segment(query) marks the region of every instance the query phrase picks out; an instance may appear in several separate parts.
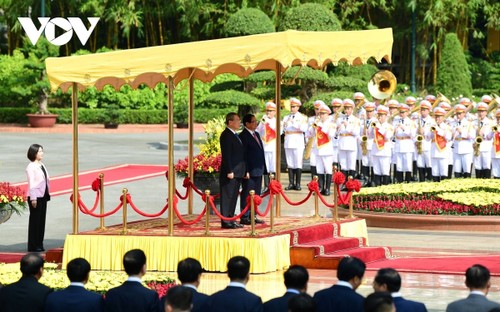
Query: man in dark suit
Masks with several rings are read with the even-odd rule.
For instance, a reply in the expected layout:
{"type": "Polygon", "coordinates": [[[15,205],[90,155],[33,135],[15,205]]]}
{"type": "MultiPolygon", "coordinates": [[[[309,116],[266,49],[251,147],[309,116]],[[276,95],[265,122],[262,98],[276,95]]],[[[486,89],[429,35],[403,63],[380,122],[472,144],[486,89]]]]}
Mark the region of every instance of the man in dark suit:
{"type": "Polygon", "coordinates": [[[299,294],[307,292],[307,286],[309,275],[307,269],[302,266],[298,265],[291,265],[288,269],[284,274],[284,282],[287,289],[285,294],[281,297],[276,298],[272,299],[264,304],[264,312],[288,312],[288,303],[291,298],[299,294]]]}
{"type": "Polygon", "coordinates": [[[105,310],[111,312],[147,312],[145,311],[157,312],[161,311],[158,294],[154,291],[142,286],[141,279],[146,273],[146,257],[143,251],[139,249],[133,249],[124,254],[123,261],[123,265],[126,272],[129,277],[123,284],[117,287],[110,289],[105,296],[105,310]]]}
{"type": "MultiPolygon", "coordinates": [[[[247,203],[247,198],[251,190],[254,190],[256,195],[260,195],[262,187],[262,178],[264,174],[267,174],[263,144],[259,134],[255,131],[258,124],[257,120],[253,114],[248,114],[243,117],[244,130],[238,135],[243,145],[246,167],[246,175],[242,181],[242,190],[240,200],[240,211],[243,211],[247,203]]],[[[240,224],[250,225],[250,210],[249,210],[241,217],[240,224]]],[[[255,223],[261,224],[265,221],[255,218],[255,223]]]]}
{"type": "Polygon", "coordinates": [[[489,300],[486,297],[491,286],[489,269],[479,264],[475,264],[466,270],[465,276],[466,276],[465,284],[469,288],[470,292],[469,296],[467,298],[455,301],[451,303],[447,306],[446,312],[484,312],[491,311],[494,309],[500,309],[500,304],[489,300]]]}
{"type": "Polygon", "coordinates": [[[315,292],[314,299],[317,305],[317,312],[327,312],[325,311],[334,312],[364,312],[364,297],[354,291],[361,285],[366,266],[363,261],[355,257],[344,257],[339,263],[337,270],[337,274],[338,282],[330,288],[315,292]]]}
{"type": "Polygon", "coordinates": [[[302,293],[292,297],[288,302],[288,308],[287,312],[316,312],[316,304],[314,300],[311,296],[306,293],[302,293]]]}
{"type": "Polygon", "coordinates": [[[91,268],[90,264],[86,259],[80,258],[76,258],[67,263],[67,275],[71,283],[66,289],[49,294],[45,304],[45,312],[64,312],[68,311],[77,312],[98,312],[103,311],[103,299],[101,295],[89,291],[84,288],[84,286],[88,281],[91,268]]]}
{"type": "Polygon", "coordinates": [[[43,311],[46,298],[48,294],[52,292],[52,289],[38,282],[43,273],[44,260],[38,253],[29,253],[22,257],[20,264],[20,269],[22,273],[22,277],[16,282],[5,286],[0,289],[0,310],[3,312],[16,312],[20,311],[27,312],[34,312],[43,311]]]}
{"type": "Polygon", "coordinates": [[[214,312],[263,312],[263,307],[261,298],[252,293],[247,291],[245,288],[249,278],[250,263],[248,259],[242,256],[235,256],[229,260],[227,265],[230,282],[228,286],[223,290],[216,293],[209,297],[203,310],[203,311],[214,312]]]}
{"type": "MultiPolygon", "coordinates": [[[[240,118],[236,113],[232,112],[226,115],[226,129],[221,133],[220,140],[221,153],[220,186],[220,204],[222,216],[229,218],[234,217],[235,210],[242,179],[246,175],[245,160],[242,142],[236,132],[240,127],[240,118]]],[[[221,220],[221,227],[231,229],[240,228],[243,226],[233,221],[221,220]]]]}
{"type": "Polygon", "coordinates": [[[389,268],[383,268],[378,271],[373,283],[373,287],[376,292],[389,292],[393,298],[394,303],[398,312],[427,312],[426,306],[422,303],[405,299],[402,296],[400,292],[401,284],[401,278],[399,274],[395,269],[389,268]]]}
{"type": "Polygon", "coordinates": [[[397,312],[394,302],[393,298],[389,292],[374,292],[366,297],[364,304],[364,312],[397,312]]]}
{"type": "Polygon", "coordinates": [[[166,312],[187,312],[192,311],[192,304],[193,294],[188,288],[181,286],[174,286],[168,290],[166,296],[166,300],[164,308],[166,312]]]}

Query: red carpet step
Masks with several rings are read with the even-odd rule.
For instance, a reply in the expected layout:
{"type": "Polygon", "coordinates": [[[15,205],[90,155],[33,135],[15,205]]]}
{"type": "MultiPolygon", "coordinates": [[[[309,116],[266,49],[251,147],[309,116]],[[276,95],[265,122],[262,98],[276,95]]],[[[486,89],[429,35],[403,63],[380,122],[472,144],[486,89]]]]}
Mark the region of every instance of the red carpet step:
{"type": "Polygon", "coordinates": [[[299,264],[311,269],[336,269],[340,260],[345,257],[350,256],[357,257],[367,263],[386,259],[392,257],[391,249],[387,247],[368,247],[364,238],[360,237],[356,238],[341,237],[339,233],[342,225],[343,221],[335,223],[326,223],[308,227],[301,228],[290,232],[291,236],[290,248],[290,256],[291,264],[299,264]]]}

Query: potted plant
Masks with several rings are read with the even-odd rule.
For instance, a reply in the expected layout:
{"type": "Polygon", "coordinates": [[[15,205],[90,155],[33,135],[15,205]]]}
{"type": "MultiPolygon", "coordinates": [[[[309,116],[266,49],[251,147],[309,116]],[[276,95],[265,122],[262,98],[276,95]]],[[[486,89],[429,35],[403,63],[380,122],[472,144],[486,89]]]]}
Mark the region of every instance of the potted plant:
{"type": "Polygon", "coordinates": [[[174,113],[173,117],[174,123],[175,123],[177,128],[187,128],[188,126],[188,107],[187,103],[184,99],[180,99],[174,103],[174,113]]]}
{"type": "Polygon", "coordinates": [[[20,215],[26,208],[27,204],[25,200],[23,191],[20,187],[12,186],[6,182],[0,182],[0,224],[5,222],[10,219],[11,216],[14,212],[20,215]]]}
{"type": "Polygon", "coordinates": [[[118,105],[114,104],[110,104],[105,106],[104,110],[101,115],[101,121],[106,129],[117,129],[120,122],[120,113],[118,105]]]}

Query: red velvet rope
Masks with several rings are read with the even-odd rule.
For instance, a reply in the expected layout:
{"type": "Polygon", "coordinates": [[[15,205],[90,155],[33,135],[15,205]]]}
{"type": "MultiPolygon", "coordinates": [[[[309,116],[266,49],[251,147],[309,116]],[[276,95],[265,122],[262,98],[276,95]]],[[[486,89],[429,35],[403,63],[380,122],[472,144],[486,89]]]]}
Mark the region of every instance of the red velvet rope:
{"type": "MultiPolygon", "coordinates": [[[[84,201],[81,201],[80,195],[78,192],[78,202],[79,206],[80,204],[84,206],[86,210],[90,211],[92,213],[96,210],[99,202],[99,192],[96,193],[96,198],[94,204],[94,206],[89,210],[83,202],[84,201]]],[[[70,197],[70,201],[73,202],[73,194],[71,194],[70,197]]]]}
{"type": "Polygon", "coordinates": [[[251,205],[247,204],[244,209],[239,215],[232,217],[226,217],[222,216],[216,208],[214,204],[211,196],[209,201],[212,209],[217,216],[222,220],[227,221],[233,221],[238,219],[246,213],[250,207],[250,206],[251,205]]]}
{"type": "MultiPolygon", "coordinates": [[[[160,216],[167,210],[169,205],[168,201],[167,199],[167,204],[164,206],[160,212],[152,214],[150,214],[143,212],[136,207],[131,198],[131,196],[128,192],[126,195],[126,200],[127,202],[133,209],[135,211],[139,214],[145,217],[156,217],[160,216]]],[[[174,197],[174,206],[177,204],[178,200],[178,199],[175,195],[174,197]]]]}
{"type": "MultiPolygon", "coordinates": [[[[273,195],[270,195],[270,198],[268,204],[264,213],[261,213],[257,208],[256,206],[255,210],[256,214],[262,217],[266,217],[269,212],[272,206],[273,199],[273,195]]],[[[267,192],[263,195],[266,196],[270,194],[267,192]]]]}
{"type": "Polygon", "coordinates": [[[101,183],[101,179],[97,178],[91,183],[92,190],[96,192],[99,192],[100,191],[101,183]]]}
{"type": "Polygon", "coordinates": [[[318,192],[316,193],[323,204],[329,208],[334,208],[335,206],[335,204],[328,204],[328,203],[324,197],[323,197],[321,193],[318,192]]]}
{"type": "Polygon", "coordinates": [[[201,219],[205,214],[207,209],[206,210],[206,205],[201,213],[195,220],[191,221],[186,221],[186,220],[182,218],[182,216],[178,210],[177,206],[177,202],[174,201],[174,210],[176,214],[176,215],[181,222],[182,223],[188,225],[192,225],[200,221],[201,219]]]}
{"type": "Polygon", "coordinates": [[[120,204],[114,209],[113,210],[103,214],[96,214],[91,211],[88,210],[83,202],[79,199],[78,202],[78,206],[81,212],[85,214],[89,215],[93,217],[100,218],[106,217],[112,215],[118,211],[123,205],[123,204],[120,200],[120,204]]]}

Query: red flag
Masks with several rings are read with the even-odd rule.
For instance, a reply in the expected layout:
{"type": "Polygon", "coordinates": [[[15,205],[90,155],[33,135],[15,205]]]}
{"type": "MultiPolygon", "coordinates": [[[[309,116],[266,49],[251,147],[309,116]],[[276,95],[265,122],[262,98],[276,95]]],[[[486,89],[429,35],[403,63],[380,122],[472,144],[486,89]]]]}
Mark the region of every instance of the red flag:
{"type": "Polygon", "coordinates": [[[263,140],[266,144],[267,143],[271,141],[276,139],[276,131],[270,127],[269,123],[265,123],[264,133],[263,140]]]}
{"type": "Polygon", "coordinates": [[[316,133],[317,147],[319,148],[328,143],[329,143],[330,139],[328,135],[327,134],[323,132],[321,127],[317,127],[316,129],[316,133]]]}
{"type": "Polygon", "coordinates": [[[494,138],[495,154],[498,155],[500,154],[500,132],[497,131],[495,134],[494,138]]]}
{"type": "Polygon", "coordinates": [[[383,135],[380,133],[378,128],[376,126],[375,131],[375,142],[377,146],[378,149],[381,150],[383,149],[385,144],[385,140],[384,135],[383,135]]]}
{"type": "Polygon", "coordinates": [[[434,140],[439,151],[441,152],[445,149],[447,141],[446,141],[445,137],[441,136],[437,134],[437,131],[434,132],[435,135],[434,140]]]}

